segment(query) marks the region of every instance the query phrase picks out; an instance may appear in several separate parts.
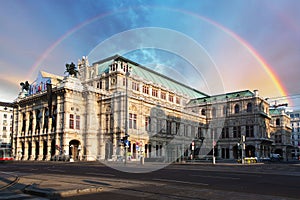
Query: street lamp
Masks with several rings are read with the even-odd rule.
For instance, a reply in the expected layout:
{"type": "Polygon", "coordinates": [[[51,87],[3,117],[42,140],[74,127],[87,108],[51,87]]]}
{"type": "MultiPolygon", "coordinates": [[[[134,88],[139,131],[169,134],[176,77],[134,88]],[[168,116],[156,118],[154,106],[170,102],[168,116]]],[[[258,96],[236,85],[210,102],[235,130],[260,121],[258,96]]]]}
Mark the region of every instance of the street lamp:
{"type": "MultiPolygon", "coordinates": [[[[128,132],[128,77],[130,74],[128,65],[126,66],[125,79],[125,88],[126,86],[125,95],[125,137],[123,139],[124,142],[129,140],[128,139],[128,135],[129,137],[128,132]]],[[[127,142],[126,143],[126,144],[124,143],[125,149],[125,160],[124,164],[126,165],[127,161],[127,154],[128,148],[129,146],[127,142]]]]}

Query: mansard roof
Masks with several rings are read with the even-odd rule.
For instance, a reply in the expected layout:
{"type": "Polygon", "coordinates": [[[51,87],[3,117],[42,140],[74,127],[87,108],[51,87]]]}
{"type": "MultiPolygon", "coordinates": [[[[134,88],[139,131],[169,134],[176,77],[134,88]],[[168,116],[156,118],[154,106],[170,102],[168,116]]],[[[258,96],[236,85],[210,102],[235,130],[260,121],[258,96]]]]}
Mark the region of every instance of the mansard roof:
{"type": "Polygon", "coordinates": [[[207,97],[208,95],[193,88],[183,84],[157,72],[128,59],[123,57],[119,55],[114,55],[103,60],[93,63],[93,65],[98,65],[98,74],[107,73],[108,73],[110,64],[114,61],[122,60],[123,61],[127,62],[128,64],[131,68],[131,73],[146,80],[165,87],[171,90],[187,95],[191,98],[196,98],[207,97]]]}
{"type": "Polygon", "coordinates": [[[237,99],[248,97],[253,97],[254,95],[254,93],[249,90],[242,90],[244,91],[239,91],[227,93],[222,94],[214,95],[211,96],[194,99],[193,99],[189,102],[190,106],[192,104],[198,104],[208,102],[212,102],[228,100],[237,99]]]}

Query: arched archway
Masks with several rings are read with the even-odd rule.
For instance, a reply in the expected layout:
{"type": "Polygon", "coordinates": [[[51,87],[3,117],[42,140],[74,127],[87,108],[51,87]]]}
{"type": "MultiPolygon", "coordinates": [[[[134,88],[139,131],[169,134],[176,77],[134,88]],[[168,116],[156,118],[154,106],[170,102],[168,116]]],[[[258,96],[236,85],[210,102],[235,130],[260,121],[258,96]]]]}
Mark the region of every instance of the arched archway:
{"type": "Polygon", "coordinates": [[[283,150],[281,149],[275,149],[274,153],[276,154],[280,154],[278,155],[283,156],[283,150]]]}
{"type": "Polygon", "coordinates": [[[252,145],[247,145],[245,149],[245,156],[248,157],[255,157],[255,147],[252,145]]]}
{"type": "Polygon", "coordinates": [[[81,149],[79,148],[80,144],[81,143],[77,140],[71,140],[69,143],[69,152],[70,158],[74,159],[75,160],[80,160],[79,156],[79,152],[81,149]]]}

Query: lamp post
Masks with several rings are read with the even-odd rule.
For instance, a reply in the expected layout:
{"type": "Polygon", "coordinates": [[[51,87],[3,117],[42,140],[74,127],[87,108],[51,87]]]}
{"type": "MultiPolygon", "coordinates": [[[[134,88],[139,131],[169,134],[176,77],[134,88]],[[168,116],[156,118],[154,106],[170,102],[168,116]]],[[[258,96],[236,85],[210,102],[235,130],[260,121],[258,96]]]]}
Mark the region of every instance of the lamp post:
{"type": "MultiPolygon", "coordinates": [[[[128,65],[126,68],[125,77],[125,88],[126,86],[125,93],[125,135],[124,139],[127,139],[128,137],[128,77],[130,74],[128,65]]],[[[126,165],[127,161],[127,155],[128,147],[129,147],[126,142],[125,147],[125,160],[124,164],[126,165]]]]}
{"type": "Polygon", "coordinates": [[[215,161],[215,146],[216,144],[214,134],[215,136],[215,133],[213,129],[212,138],[213,142],[212,143],[212,155],[213,153],[212,158],[212,164],[213,164],[217,163],[215,161]]]}
{"type": "MultiPolygon", "coordinates": [[[[140,149],[139,153],[140,155],[140,164],[143,165],[144,165],[144,160],[143,149],[143,145],[144,145],[139,136],[138,140],[139,138],[140,146],[141,146],[140,149]]],[[[143,97],[139,97],[141,104],[141,116],[140,114],[141,118],[141,122],[142,120],[143,108],[142,110],[144,98],[143,97]]],[[[141,125],[140,128],[142,127],[141,125]]]]}

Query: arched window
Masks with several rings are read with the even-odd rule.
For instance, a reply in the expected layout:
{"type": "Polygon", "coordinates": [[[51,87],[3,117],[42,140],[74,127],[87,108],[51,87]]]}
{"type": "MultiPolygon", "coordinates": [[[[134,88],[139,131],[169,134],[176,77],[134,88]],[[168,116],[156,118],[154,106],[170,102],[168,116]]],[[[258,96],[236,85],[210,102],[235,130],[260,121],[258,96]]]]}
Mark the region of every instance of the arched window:
{"type": "Polygon", "coordinates": [[[247,112],[252,112],[252,103],[248,103],[247,106],[247,112]]]}
{"type": "Polygon", "coordinates": [[[216,117],[217,113],[216,112],[216,108],[214,106],[212,109],[212,117],[216,117]]]}
{"type": "Polygon", "coordinates": [[[239,113],[240,109],[238,104],[237,103],[234,107],[234,111],[236,114],[239,113]]]}
{"type": "Polygon", "coordinates": [[[201,111],[201,115],[206,115],[205,109],[202,109],[201,111]]]}

